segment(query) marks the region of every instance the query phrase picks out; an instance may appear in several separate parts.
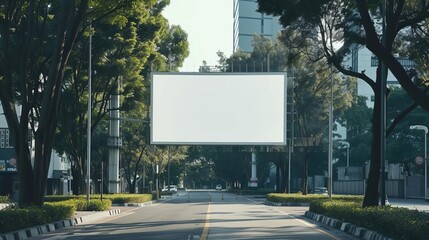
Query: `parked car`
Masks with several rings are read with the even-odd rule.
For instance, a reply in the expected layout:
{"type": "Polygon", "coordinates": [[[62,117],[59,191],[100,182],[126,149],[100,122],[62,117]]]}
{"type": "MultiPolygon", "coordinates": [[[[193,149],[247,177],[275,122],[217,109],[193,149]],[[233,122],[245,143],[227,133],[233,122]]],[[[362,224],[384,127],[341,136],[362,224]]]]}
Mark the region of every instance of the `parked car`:
{"type": "Polygon", "coordinates": [[[215,189],[219,191],[222,190],[222,186],[219,184],[217,184],[215,188],[215,189]]]}
{"type": "Polygon", "coordinates": [[[315,187],[314,192],[315,194],[319,194],[328,195],[328,191],[326,187],[315,187]]]}
{"type": "Polygon", "coordinates": [[[164,192],[168,191],[173,192],[177,192],[178,190],[176,185],[170,185],[170,189],[168,189],[168,186],[166,186],[160,191],[164,192]]]}

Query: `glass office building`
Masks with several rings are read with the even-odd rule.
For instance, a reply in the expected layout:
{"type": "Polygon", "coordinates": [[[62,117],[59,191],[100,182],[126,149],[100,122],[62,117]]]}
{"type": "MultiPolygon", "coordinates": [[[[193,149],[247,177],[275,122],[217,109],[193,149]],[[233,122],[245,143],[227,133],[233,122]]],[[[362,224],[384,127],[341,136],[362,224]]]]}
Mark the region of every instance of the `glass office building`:
{"type": "Polygon", "coordinates": [[[233,40],[233,50],[234,52],[240,49],[246,52],[250,52],[253,50],[252,41],[254,34],[261,34],[266,37],[273,39],[275,39],[282,28],[278,21],[280,17],[275,17],[257,12],[258,4],[256,0],[234,0],[233,15],[234,13],[233,40]]]}

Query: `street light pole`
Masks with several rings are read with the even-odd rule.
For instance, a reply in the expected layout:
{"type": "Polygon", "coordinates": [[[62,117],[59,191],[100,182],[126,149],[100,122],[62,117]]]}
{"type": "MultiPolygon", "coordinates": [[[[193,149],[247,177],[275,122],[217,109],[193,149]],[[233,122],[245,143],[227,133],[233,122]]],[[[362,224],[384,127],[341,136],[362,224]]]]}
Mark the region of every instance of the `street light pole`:
{"type": "Polygon", "coordinates": [[[330,94],[329,115],[329,126],[328,137],[329,141],[328,158],[328,192],[329,198],[332,198],[333,187],[332,182],[332,168],[333,148],[333,76],[332,63],[330,67],[331,72],[330,87],[330,94]]]}
{"type": "Polygon", "coordinates": [[[87,113],[88,117],[87,124],[87,163],[86,161],[87,168],[87,172],[86,197],[87,203],[89,203],[90,199],[90,167],[91,139],[91,97],[92,91],[91,87],[92,83],[92,24],[90,21],[89,28],[89,48],[88,69],[88,108],[87,113]]]}
{"type": "Polygon", "coordinates": [[[424,182],[425,180],[424,187],[424,194],[425,194],[424,198],[427,199],[427,141],[428,127],[423,125],[414,125],[410,126],[411,131],[412,130],[423,130],[425,134],[424,137],[424,175],[424,182]]]}

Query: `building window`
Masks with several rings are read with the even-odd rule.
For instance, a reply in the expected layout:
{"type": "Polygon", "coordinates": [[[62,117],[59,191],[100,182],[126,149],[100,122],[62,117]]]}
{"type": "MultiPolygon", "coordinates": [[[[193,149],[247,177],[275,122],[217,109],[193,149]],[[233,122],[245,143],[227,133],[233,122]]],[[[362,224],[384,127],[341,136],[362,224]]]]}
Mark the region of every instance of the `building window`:
{"type": "Polygon", "coordinates": [[[5,148],[5,130],[7,129],[0,129],[0,148],[5,148]]]}
{"type": "MultiPolygon", "coordinates": [[[[399,62],[404,68],[413,68],[417,66],[417,64],[413,61],[409,59],[406,59],[396,58],[399,62]]],[[[376,56],[372,56],[371,59],[371,67],[377,67],[378,65],[378,60],[376,56]]]]}

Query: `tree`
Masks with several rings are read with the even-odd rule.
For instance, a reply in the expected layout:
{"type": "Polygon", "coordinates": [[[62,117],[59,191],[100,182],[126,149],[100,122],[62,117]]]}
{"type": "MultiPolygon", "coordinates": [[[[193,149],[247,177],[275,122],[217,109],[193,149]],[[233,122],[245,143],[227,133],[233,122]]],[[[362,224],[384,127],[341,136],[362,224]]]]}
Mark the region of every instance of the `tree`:
{"type": "Polygon", "coordinates": [[[121,122],[126,123],[121,126],[123,146],[120,150],[121,156],[121,168],[124,173],[124,177],[128,184],[130,193],[135,193],[136,184],[139,176],[144,177],[143,170],[147,161],[149,136],[148,121],[147,111],[145,111],[146,106],[142,107],[143,112],[138,109],[134,109],[134,111],[125,115],[125,119],[121,122]]]}
{"type": "Polygon", "coordinates": [[[296,122],[298,131],[299,141],[295,145],[301,145],[302,151],[303,174],[302,193],[307,194],[308,163],[310,155],[315,151],[320,144],[323,136],[327,133],[326,128],[328,125],[328,111],[330,104],[330,82],[332,77],[334,82],[333,94],[334,98],[334,109],[337,114],[351,106],[352,96],[348,90],[348,84],[337,76],[332,76],[333,73],[327,68],[325,64],[318,62],[304,64],[305,57],[295,64],[294,73],[295,77],[294,86],[294,107],[297,112],[296,122]]]}
{"type": "Polygon", "coordinates": [[[380,156],[381,152],[381,140],[384,133],[379,132],[382,126],[380,113],[382,98],[379,91],[386,86],[381,86],[382,68],[382,62],[389,69],[413,101],[429,111],[429,97],[413,80],[413,75],[410,75],[395,56],[393,50],[398,43],[396,39],[399,34],[410,29],[420,29],[423,36],[427,39],[427,20],[429,16],[429,3],[425,1],[407,1],[403,0],[393,1],[387,1],[387,7],[384,11],[383,1],[351,1],[323,0],[315,2],[310,0],[300,1],[278,1],[270,0],[266,1],[258,0],[259,10],[265,13],[280,16],[280,21],[285,28],[299,30],[304,38],[315,35],[320,37],[318,58],[324,57],[343,74],[356,77],[364,81],[371,86],[375,94],[375,105],[373,113],[373,135],[370,172],[363,206],[378,206],[379,186],[381,161],[380,156]],[[356,72],[343,65],[343,60],[352,48],[366,46],[379,59],[379,65],[375,81],[362,72],[356,72]],[[384,15],[386,22],[385,32],[381,26],[384,15]]]}
{"type": "Polygon", "coordinates": [[[153,166],[158,166],[159,174],[161,174],[167,171],[167,177],[166,181],[168,186],[170,185],[170,177],[169,173],[170,167],[172,162],[178,162],[185,159],[187,156],[188,146],[158,146],[153,149],[149,150],[149,161],[152,165],[153,166]]]}
{"type": "MultiPolygon", "coordinates": [[[[326,127],[328,124],[328,111],[330,99],[330,81],[332,76],[335,83],[334,93],[335,99],[335,116],[340,116],[343,111],[352,105],[352,97],[354,81],[351,79],[342,79],[336,74],[331,72],[327,65],[322,62],[312,62],[308,60],[310,57],[301,50],[290,48],[290,45],[282,43],[283,35],[274,41],[255,34],[253,42],[253,51],[250,55],[246,55],[239,51],[232,56],[228,61],[235,71],[237,66],[244,65],[244,67],[238,67],[238,69],[246,69],[250,71],[284,71],[288,68],[289,79],[293,79],[294,83],[293,92],[293,96],[294,108],[297,112],[296,123],[297,134],[298,140],[294,143],[298,144],[302,151],[294,156],[300,155],[302,166],[302,193],[307,195],[308,162],[310,157],[314,151],[320,151],[316,146],[320,146],[322,138],[326,133],[326,127]]],[[[302,44],[304,50],[308,52],[316,51],[313,47],[314,39],[308,39],[303,42],[297,34],[289,37],[293,43],[302,44]]],[[[277,158],[275,162],[282,170],[282,176],[286,176],[283,162],[278,160],[285,160],[281,158],[277,158]]]]}
{"type": "MultiPolygon", "coordinates": [[[[388,159],[389,163],[412,163],[418,152],[422,156],[424,156],[423,142],[423,134],[420,134],[418,131],[410,130],[410,126],[415,125],[424,125],[429,126],[429,113],[418,106],[408,114],[397,124],[396,128],[392,131],[387,140],[387,147],[386,159],[388,159]]],[[[412,99],[407,94],[401,87],[392,87],[387,104],[387,121],[392,121],[397,112],[401,112],[413,103],[412,99]]]]}
{"type": "Polygon", "coordinates": [[[367,98],[363,96],[356,96],[350,108],[348,108],[340,118],[339,122],[341,122],[343,126],[346,126],[347,140],[351,146],[349,155],[350,157],[350,164],[356,166],[363,166],[367,160],[370,160],[371,138],[370,132],[371,130],[371,120],[372,110],[366,105],[367,98]]]}
{"type": "MultiPolygon", "coordinates": [[[[85,18],[88,7],[88,0],[76,1],[56,1],[49,5],[46,1],[10,1],[2,3],[0,10],[1,51],[0,56],[1,67],[0,76],[0,99],[4,113],[12,138],[17,157],[17,166],[20,183],[20,192],[19,201],[20,205],[42,204],[45,190],[57,119],[58,110],[64,73],[80,27],[85,18]],[[29,126],[34,137],[35,144],[34,151],[34,168],[32,164],[29,144],[31,138],[29,126]]],[[[113,9],[123,2],[107,1],[113,9]]]]}
{"type": "MultiPolygon", "coordinates": [[[[131,116],[148,121],[147,113],[149,96],[149,76],[142,76],[143,68],[148,67],[152,55],[166,50],[155,47],[163,41],[173,41],[168,38],[173,37],[171,33],[174,29],[177,47],[173,50],[177,59],[176,64],[182,64],[189,44],[181,42],[187,39],[186,33],[178,26],[169,29],[167,20],[161,14],[166,1],[143,1],[138,4],[127,7],[93,23],[92,57],[93,61],[92,90],[92,117],[91,132],[96,134],[95,130],[102,121],[106,121],[109,110],[109,102],[111,95],[117,93],[121,95],[121,111],[126,114],[131,111],[146,113],[142,114],[127,114],[131,116]],[[118,93],[118,84],[119,80],[121,87],[118,93]]],[[[61,103],[61,112],[57,137],[59,141],[55,148],[66,153],[72,161],[73,187],[73,193],[78,194],[83,193],[85,185],[83,180],[84,162],[86,158],[86,134],[87,108],[88,64],[87,60],[88,46],[88,38],[83,37],[77,45],[71,59],[70,70],[66,76],[66,84],[63,91],[66,96],[61,103]],[[76,119],[74,122],[69,119],[76,119]]],[[[135,156],[123,155],[125,160],[133,160],[135,156]]],[[[90,31],[86,31],[81,35],[88,36],[90,31]]],[[[94,158],[93,164],[101,158],[94,158]]],[[[122,139],[125,141],[134,139],[130,136],[130,139],[122,139]]],[[[121,153],[131,153],[126,150],[121,153]]],[[[164,67],[168,63],[165,59],[164,67]]],[[[98,147],[105,148],[105,144],[98,147]]],[[[142,135],[143,140],[147,135],[142,135]]],[[[97,151],[93,146],[92,151],[97,151]]]]}

